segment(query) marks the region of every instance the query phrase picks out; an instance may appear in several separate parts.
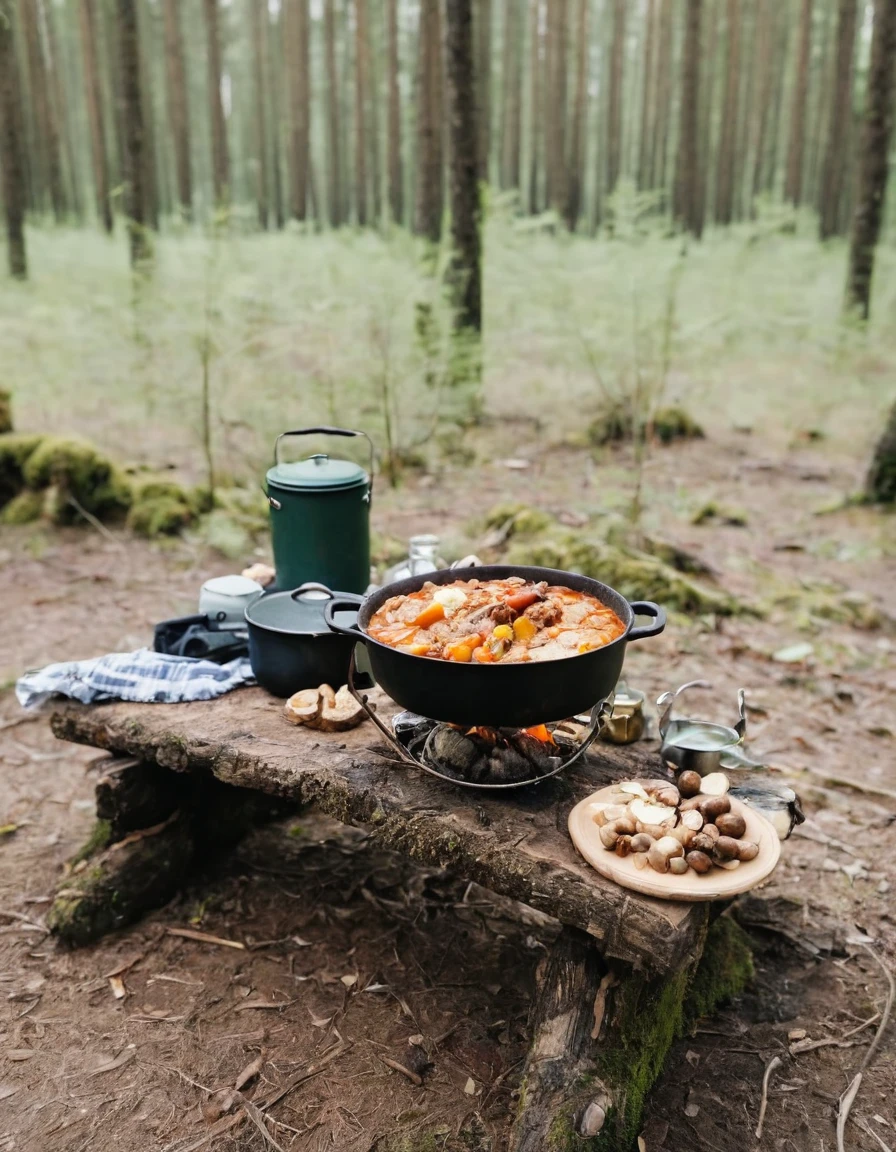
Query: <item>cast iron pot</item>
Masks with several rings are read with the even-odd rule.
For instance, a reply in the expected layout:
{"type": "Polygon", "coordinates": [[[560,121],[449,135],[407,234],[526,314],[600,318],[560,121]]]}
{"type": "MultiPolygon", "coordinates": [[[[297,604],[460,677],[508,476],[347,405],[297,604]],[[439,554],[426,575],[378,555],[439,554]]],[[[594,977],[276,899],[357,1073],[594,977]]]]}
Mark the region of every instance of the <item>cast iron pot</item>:
{"type": "Polygon", "coordinates": [[[326,683],[337,688],[346,683],[354,638],[347,638],[327,628],[323,606],[333,604],[337,598],[341,606],[356,608],[362,603],[362,597],[345,593],[334,593],[324,585],[308,582],[293,591],[275,592],[258,597],[244,612],[248,630],[249,656],[253,673],[259,684],[274,695],[285,698],[300,690],[326,683]],[[326,594],[314,597],[308,593],[326,594]]]}
{"type": "Polygon", "coordinates": [[[377,590],[365,599],[351,628],[337,622],[334,615],[354,602],[338,595],[327,603],[324,614],[327,624],[336,634],[365,644],[375,682],[402,707],[432,719],[460,724],[499,727],[524,727],[561,720],[590,710],[594,704],[609,696],[620,677],[627,642],[659,634],[666,625],[665,611],[653,602],[629,602],[619,592],[595,580],[580,575],[540,567],[484,566],[460,570],[445,570],[407,578],[377,590]],[[543,581],[593,595],[618,615],[627,629],[618,639],[600,648],[557,660],[516,664],[464,664],[403,653],[370,637],[366,631],[372,616],[389,598],[418,591],[427,581],[440,585],[476,578],[483,581],[516,576],[533,583],[543,581]],[[649,626],[635,626],[636,614],[655,618],[649,626]]]}

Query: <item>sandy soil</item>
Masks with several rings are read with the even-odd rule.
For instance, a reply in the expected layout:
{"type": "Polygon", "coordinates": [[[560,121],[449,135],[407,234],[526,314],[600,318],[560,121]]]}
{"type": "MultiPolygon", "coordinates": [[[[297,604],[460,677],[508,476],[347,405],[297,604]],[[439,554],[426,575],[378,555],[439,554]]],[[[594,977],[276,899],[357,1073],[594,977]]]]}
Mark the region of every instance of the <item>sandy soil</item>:
{"type": "MultiPolygon", "coordinates": [[[[39,928],[64,862],[86,837],[92,818],[91,750],[58,745],[41,722],[23,717],[8,686],[0,699],[0,745],[4,765],[0,823],[18,826],[0,840],[0,1151],[107,1152],[127,1146],[185,1152],[209,1133],[210,1091],[233,1085],[241,1070],[262,1054],[261,1088],[281,1082],[340,1042],[350,1047],[278,1106],[273,1136],[284,1149],[371,1152],[388,1132],[440,1130],[447,1140],[476,1113],[495,1150],[503,1148],[524,1052],[526,1017],[536,963],[553,928],[536,916],[440,873],[419,869],[372,849],[362,833],[310,817],[258,830],[213,874],[197,878],[171,905],[92,948],[68,953],[39,928]],[[409,1038],[422,1035],[434,1062],[421,1088],[389,1068],[382,1057],[407,1061],[409,1038]],[[171,926],[188,926],[255,945],[244,952],[166,936],[171,926]],[[128,961],[124,999],[116,999],[106,974],[128,961]],[[253,1001],[274,999],[278,1010],[253,1010],[253,1001]]],[[[625,673],[649,697],[701,675],[714,685],[693,702],[705,717],[732,721],[737,687],[749,693],[749,750],[774,762],[801,793],[809,818],[751,911],[757,946],[757,979],[745,995],[678,1045],[648,1110],[644,1138],[648,1152],[756,1147],[809,1152],[835,1148],[836,1101],[861,1063],[887,995],[882,964],[896,966],[896,933],[889,908],[896,872],[896,783],[892,606],[894,519],[863,508],[815,515],[855,485],[855,465],[813,445],[772,453],[735,435],[656,451],[645,472],[649,528],[711,563],[726,590],[757,601],[794,592],[767,615],[714,622],[674,617],[662,638],[632,648],[625,673]],[[807,619],[807,606],[823,580],[840,599],[845,589],[864,594],[884,614],[872,629],[807,619]],[[748,526],[693,526],[689,513],[707,497],[747,509],[748,526]],[[754,1141],[763,1069],[774,1055],[783,1059],[772,1080],[764,1136],[754,1141]],[[788,1036],[796,1030],[832,1043],[792,1056],[788,1036]],[[772,659],[781,649],[809,640],[814,652],[795,664],[772,659]]],[[[235,566],[182,541],[162,547],[80,531],[5,530],[0,538],[7,611],[0,651],[0,672],[8,684],[25,667],[146,643],[153,621],[190,610],[202,579],[235,566]]],[[[397,493],[378,493],[376,527],[400,537],[425,528],[468,544],[470,518],[503,498],[521,499],[556,513],[595,512],[627,475],[627,455],[609,453],[603,464],[515,429],[512,448],[496,433],[495,463],[472,478],[458,469],[416,477],[397,493]],[[503,466],[504,455],[530,461],[523,471],[503,466]]],[[[857,1098],[845,1146],[866,1151],[896,1144],[896,1040],[891,1026],[857,1098]]],[[[263,1138],[248,1126],[217,1136],[206,1148],[261,1150],[263,1138]]]]}

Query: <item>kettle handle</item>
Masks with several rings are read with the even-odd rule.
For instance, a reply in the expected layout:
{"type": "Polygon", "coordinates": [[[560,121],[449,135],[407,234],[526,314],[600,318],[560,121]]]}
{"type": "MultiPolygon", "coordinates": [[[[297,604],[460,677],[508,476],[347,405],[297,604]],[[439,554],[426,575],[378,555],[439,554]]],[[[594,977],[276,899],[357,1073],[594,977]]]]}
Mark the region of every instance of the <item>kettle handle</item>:
{"type": "Polygon", "coordinates": [[[292,430],[280,434],[275,441],[274,456],[274,465],[280,465],[279,454],[280,443],[284,438],[316,434],[321,435],[329,435],[347,437],[363,437],[367,439],[370,451],[369,469],[370,479],[370,494],[372,498],[373,477],[375,462],[375,448],[369,435],[363,431],[323,425],[292,430]]]}

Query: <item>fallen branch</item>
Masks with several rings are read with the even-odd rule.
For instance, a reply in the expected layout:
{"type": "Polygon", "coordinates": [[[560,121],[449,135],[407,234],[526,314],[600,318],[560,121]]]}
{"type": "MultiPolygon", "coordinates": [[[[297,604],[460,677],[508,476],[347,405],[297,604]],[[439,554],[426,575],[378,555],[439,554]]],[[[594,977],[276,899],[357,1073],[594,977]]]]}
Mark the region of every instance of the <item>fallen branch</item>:
{"type": "Polygon", "coordinates": [[[345,1052],[351,1046],[347,1044],[342,1044],[333,1049],[294,1077],[275,1093],[259,1104],[259,1110],[264,1111],[269,1109],[303,1083],[321,1074],[330,1063],[345,1052]]]}
{"type": "Polygon", "coordinates": [[[0,917],[4,917],[18,921],[32,929],[47,932],[49,932],[45,925],[40,924],[24,914],[9,910],[0,909],[0,917]]]}
{"type": "Polygon", "coordinates": [[[417,1073],[397,1061],[385,1056],[380,1056],[381,1061],[386,1065],[395,1071],[403,1075],[418,1087],[422,1087],[423,1083],[422,1077],[417,1073]]]}
{"type": "Polygon", "coordinates": [[[763,1076],[760,1107],[757,1126],[755,1133],[755,1137],[757,1140],[761,1139],[768,1100],[769,1084],[771,1075],[774,1070],[782,1064],[781,1057],[775,1056],[767,1065],[763,1076]]]}
{"type": "Polygon", "coordinates": [[[863,945],[882,970],[888,982],[888,994],[876,1033],[869,1048],[864,1057],[858,1071],[850,1084],[839,1100],[836,1131],[838,1152],[845,1152],[845,1128],[851,1108],[860,1088],[863,1076],[875,1055],[888,1024],[896,994],[896,983],[888,966],[874,950],[867,945],[863,945]]]}
{"type": "Polygon", "coordinates": [[[195,941],[244,950],[247,946],[242,942],[219,937],[192,929],[167,927],[166,934],[195,941]]]}
{"type": "Polygon", "coordinates": [[[852,1117],[852,1122],[863,1131],[875,1140],[883,1152],[893,1152],[890,1147],[870,1126],[863,1118],[859,1116],[852,1117]]]}

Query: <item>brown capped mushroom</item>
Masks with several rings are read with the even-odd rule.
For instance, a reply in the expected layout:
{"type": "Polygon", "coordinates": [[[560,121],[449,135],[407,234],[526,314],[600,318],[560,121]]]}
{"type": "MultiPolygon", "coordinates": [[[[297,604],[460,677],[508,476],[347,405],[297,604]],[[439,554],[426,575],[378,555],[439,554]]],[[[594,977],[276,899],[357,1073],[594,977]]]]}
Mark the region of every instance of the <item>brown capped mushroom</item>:
{"type": "Polygon", "coordinates": [[[319,688],[301,690],[289,697],[284,706],[284,716],[291,723],[296,725],[309,724],[317,720],[321,713],[323,706],[323,702],[319,688]]]}
{"type": "Polygon", "coordinates": [[[681,772],[677,779],[677,785],[680,793],[683,798],[687,799],[695,796],[701,792],[702,784],[702,778],[698,772],[691,770],[686,770],[681,772]]]}
{"type": "Polygon", "coordinates": [[[742,862],[747,862],[755,859],[759,852],[759,845],[753,842],[743,841],[738,841],[738,859],[742,862]]]}
{"type": "Polygon", "coordinates": [[[654,842],[654,838],[647,834],[642,832],[638,832],[632,837],[630,846],[633,853],[646,853],[654,842]]]}
{"type": "Polygon", "coordinates": [[[700,794],[683,799],[679,806],[679,811],[682,813],[699,808],[706,798],[700,794]]]}
{"type": "Polygon", "coordinates": [[[669,860],[669,871],[676,875],[682,875],[687,873],[689,867],[684,857],[674,857],[669,860]]]}
{"type": "Polygon", "coordinates": [[[716,842],[713,854],[713,858],[716,863],[737,859],[739,852],[739,846],[738,841],[733,838],[724,836],[720,836],[716,842]]]}
{"type": "Polygon", "coordinates": [[[632,837],[624,834],[617,837],[614,850],[617,856],[624,858],[628,856],[631,850],[632,837]]]}
{"type": "Polygon", "coordinates": [[[727,836],[738,839],[744,835],[746,831],[746,823],[744,817],[738,813],[728,812],[716,817],[715,824],[719,831],[723,836],[727,836]]]}
{"type": "Polygon", "coordinates": [[[646,854],[647,861],[651,868],[660,873],[664,873],[668,871],[670,857],[658,849],[656,841],[646,854]]]}
{"type": "Polygon", "coordinates": [[[621,804],[607,804],[598,809],[594,816],[594,821],[598,826],[602,826],[615,820],[624,817],[628,811],[627,805],[621,804]]]}
{"type": "Polygon", "coordinates": [[[667,825],[644,824],[638,821],[636,825],[636,829],[638,833],[642,833],[647,835],[652,839],[658,839],[667,834],[669,829],[667,825]]]}
{"type": "Polygon", "coordinates": [[[620,818],[602,826],[599,830],[599,834],[602,844],[609,850],[614,850],[620,836],[632,836],[636,831],[634,822],[627,818],[620,818]]]}
{"type": "Polygon", "coordinates": [[[687,863],[693,870],[699,874],[704,874],[709,872],[713,865],[711,857],[706,852],[699,850],[693,850],[688,852],[685,858],[687,863]]]}
{"type": "Polygon", "coordinates": [[[689,848],[694,838],[697,834],[695,830],[688,827],[682,823],[678,825],[667,834],[673,837],[681,843],[685,849],[689,848]]]}
{"type": "Polygon", "coordinates": [[[680,790],[671,782],[662,780],[652,780],[643,782],[643,786],[652,801],[660,805],[676,808],[681,800],[680,790]]]}
{"type": "Polygon", "coordinates": [[[705,800],[700,805],[699,810],[706,822],[715,822],[718,816],[728,813],[731,807],[728,795],[718,795],[705,800]]]}

